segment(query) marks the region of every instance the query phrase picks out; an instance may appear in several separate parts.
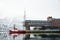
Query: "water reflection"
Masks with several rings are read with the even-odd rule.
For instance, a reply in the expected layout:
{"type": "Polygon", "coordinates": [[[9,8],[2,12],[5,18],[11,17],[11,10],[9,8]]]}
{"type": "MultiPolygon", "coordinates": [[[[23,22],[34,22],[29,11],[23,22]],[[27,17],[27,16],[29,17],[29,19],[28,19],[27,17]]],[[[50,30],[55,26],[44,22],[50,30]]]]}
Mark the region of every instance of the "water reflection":
{"type": "Polygon", "coordinates": [[[55,34],[57,33],[53,34],[47,34],[49,33],[45,34],[18,34],[20,35],[17,34],[13,35],[9,35],[9,33],[7,32],[0,32],[0,39],[3,40],[60,40],[60,34],[55,34]]]}
{"type": "MultiPolygon", "coordinates": [[[[50,34],[46,33],[48,34],[30,34],[30,36],[31,37],[25,37],[24,40],[60,40],[59,37],[60,39],[60,35],[58,34],[50,34]],[[33,35],[33,36],[32,37],[32,35],[33,35]]],[[[28,35],[26,34],[28,36],[29,36],[29,33],[28,35]]]]}

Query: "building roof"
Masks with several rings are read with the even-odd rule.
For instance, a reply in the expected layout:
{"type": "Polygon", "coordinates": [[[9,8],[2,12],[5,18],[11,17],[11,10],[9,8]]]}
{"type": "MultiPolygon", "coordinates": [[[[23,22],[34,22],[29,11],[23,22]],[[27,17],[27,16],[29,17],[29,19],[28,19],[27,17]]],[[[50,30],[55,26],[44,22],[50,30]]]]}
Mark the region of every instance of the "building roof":
{"type": "Polygon", "coordinates": [[[48,21],[42,20],[44,21],[40,20],[26,20],[25,22],[30,24],[28,25],[44,25],[42,26],[46,25],[50,25],[50,22],[48,21]]]}

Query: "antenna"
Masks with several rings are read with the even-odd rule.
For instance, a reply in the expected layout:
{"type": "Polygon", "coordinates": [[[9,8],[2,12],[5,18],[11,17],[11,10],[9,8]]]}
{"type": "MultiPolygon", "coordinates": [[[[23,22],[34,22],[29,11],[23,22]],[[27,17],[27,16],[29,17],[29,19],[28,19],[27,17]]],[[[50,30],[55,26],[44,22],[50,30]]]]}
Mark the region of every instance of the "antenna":
{"type": "MultiPolygon", "coordinates": [[[[23,25],[25,25],[26,16],[26,12],[24,7],[24,15],[23,20],[24,18],[23,25]]],[[[23,28],[24,30],[24,27],[23,28]]]]}

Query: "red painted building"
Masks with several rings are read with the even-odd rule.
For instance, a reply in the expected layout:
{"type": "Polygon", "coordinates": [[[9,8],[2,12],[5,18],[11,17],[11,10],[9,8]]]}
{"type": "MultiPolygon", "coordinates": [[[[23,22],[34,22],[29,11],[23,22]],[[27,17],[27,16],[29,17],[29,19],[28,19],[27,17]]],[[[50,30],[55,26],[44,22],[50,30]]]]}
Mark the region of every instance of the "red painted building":
{"type": "Polygon", "coordinates": [[[52,27],[53,26],[54,27],[55,26],[60,27],[60,19],[49,17],[48,16],[47,20],[50,21],[52,27]]]}

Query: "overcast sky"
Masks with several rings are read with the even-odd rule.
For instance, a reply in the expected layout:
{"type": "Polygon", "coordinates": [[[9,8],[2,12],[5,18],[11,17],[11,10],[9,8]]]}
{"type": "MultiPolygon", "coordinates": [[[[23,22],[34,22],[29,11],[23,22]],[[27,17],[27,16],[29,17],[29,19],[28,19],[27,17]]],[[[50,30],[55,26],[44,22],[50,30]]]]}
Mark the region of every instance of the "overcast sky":
{"type": "Polygon", "coordinates": [[[37,20],[41,20],[45,19],[49,16],[55,17],[56,18],[60,18],[60,0],[0,0],[0,18],[7,18],[5,17],[10,18],[19,18],[20,20],[23,19],[24,13],[24,9],[25,7],[26,15],[26,19],[29,19],[32,20],[30,19],[35,20],[33,19],[37,20]]]}

